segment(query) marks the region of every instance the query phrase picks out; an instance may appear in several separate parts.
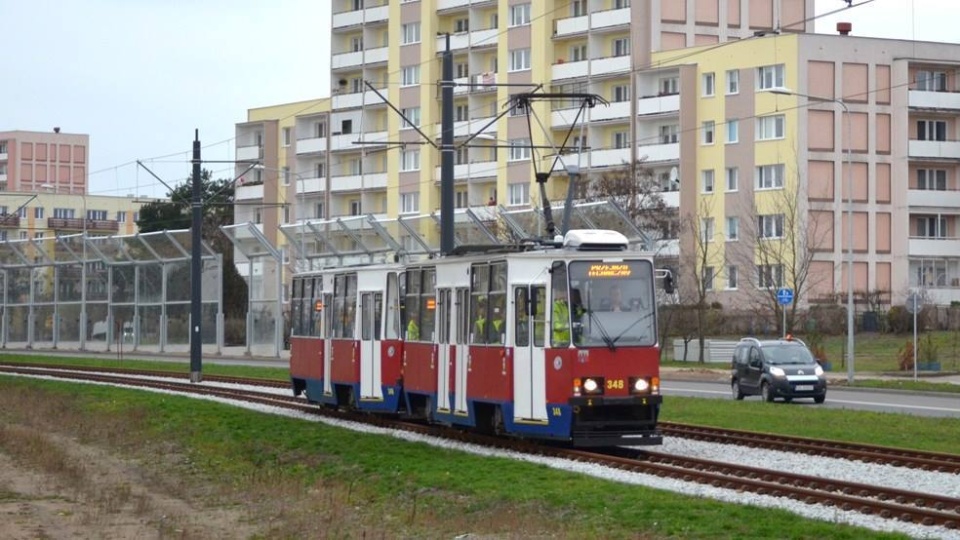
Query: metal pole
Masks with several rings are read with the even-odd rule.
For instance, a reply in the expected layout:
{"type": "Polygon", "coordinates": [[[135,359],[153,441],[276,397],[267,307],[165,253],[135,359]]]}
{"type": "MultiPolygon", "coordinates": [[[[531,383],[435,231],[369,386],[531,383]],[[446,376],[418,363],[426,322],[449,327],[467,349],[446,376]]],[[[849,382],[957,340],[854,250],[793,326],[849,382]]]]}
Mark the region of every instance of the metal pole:
{"type": "Polygon", "coordinates": [[[918,376],[917,372],[918,370],[917,365],[919,360],[918,356],[917,337],[917,316],[918,306],[915,298],[911,298],[913,305],[912,304],[913,310],[913,369],[914,381],[917,381],[918,376]]]}
{"type": "Polygon", "coordinates": [[[198,130],[195,130],[195,139],[193,143],[192,216],[191,275],[191,325],[190,332],[191,370],[190,381],[198,384],[202,379],[201,371],[202,367],[202,345],[201,322],[202,318],[201,291],[201,258],[202,254],[201,245],[202,208],[201,199],[201,149],[198,130]]]}
{"type": "Polygon", "coordinates": [[[853,383],[854,379],[854,260],[853,256],[854,244],[853,202],[852,151],[852,144],[849,140],[852,136],[849,108],[842,100],[835,100],[843,109],[846,120],[847,131],[846,152],[848,200],[847,204],[848,230],[847,262],[848,266],[847,315],[847,353],[848,357],[847,368],[847,383],[853,383]]]}
{"type": "Polygon", "coordinates": [[[446,48],[442,58],[441,105],[441,194],[440,200],[441,228],[441,253],[446,256],[454,250],[454,154],[455,150],[454,143],[453,115],[454,111],[453,94],[454,87],[453,76],[453,59],[450,42],[449,32],[446,36],[446,48]]]}

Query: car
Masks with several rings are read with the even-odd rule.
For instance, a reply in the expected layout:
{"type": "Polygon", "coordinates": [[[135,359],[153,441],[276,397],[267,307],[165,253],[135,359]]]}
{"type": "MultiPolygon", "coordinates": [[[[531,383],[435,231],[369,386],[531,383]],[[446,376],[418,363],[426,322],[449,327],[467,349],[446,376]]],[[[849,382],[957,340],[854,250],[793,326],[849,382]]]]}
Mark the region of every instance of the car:
{"type": "Polygon", "coordinates": [[[740,400],[749,395],[759,395],[765,401],[774,401],[777,397],[789,402],[796,398],[812,398],[818,405],[826,400],[827,384],[824,371],[803,341],[787,336],[783,339],[765,340],[750,337],[741,339],[735,348],[731,368],[731,391],[734,398],[740,400]]]}

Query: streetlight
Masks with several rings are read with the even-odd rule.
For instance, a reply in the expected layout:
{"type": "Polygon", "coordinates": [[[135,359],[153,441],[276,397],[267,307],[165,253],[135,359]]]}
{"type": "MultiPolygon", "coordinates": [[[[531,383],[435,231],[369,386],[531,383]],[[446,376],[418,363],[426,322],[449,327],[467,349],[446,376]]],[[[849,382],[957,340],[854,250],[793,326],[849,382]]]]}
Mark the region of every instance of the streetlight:
{"type": "MultiPolygon", "coordinates": [[[[848,193],[847,202],[847,212],[848,224],[847,239],[848,243],[846,255],[848,268],[847,299],[847,379],[848,383],[852,383],[854,379],[854,312],[853,289],[854,285],[853,268],[853,243],[854,239],[853,228],[853,195],[852,162],[851,158],[852,144],[848,141],[846,146],[847,188],[848,193]]],[[[801,97],[809,100],[837,104],[842,107],[846,122],[848,137],[852,137],[849,108],[842,98],[828,98],[810,95],[792,91],[788,89],[782,88],[769,91],[774,94],[801,97]]]]}

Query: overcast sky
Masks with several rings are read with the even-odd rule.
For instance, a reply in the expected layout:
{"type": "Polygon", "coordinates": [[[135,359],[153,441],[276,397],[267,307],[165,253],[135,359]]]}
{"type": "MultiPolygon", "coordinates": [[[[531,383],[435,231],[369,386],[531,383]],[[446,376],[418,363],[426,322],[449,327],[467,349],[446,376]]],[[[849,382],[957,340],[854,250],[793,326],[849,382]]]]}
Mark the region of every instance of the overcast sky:
{"type": "MultiPolygon", "coordinates": [[[[329,0],[0,0],[0,47],[4,52],[4,76],[0,82],[0,131],[17,129],[43,131],[59,126],[63,131],[90,135],[90,191],[97,194],[163,196],[168,190],[132,162],[140,158],[167,183],[180,184],[190,171],[189,156],[195,127],[200,130],[204,159],[230,160],[234,153],[234,123],[245,121],[248,108],[329,96],[329,0]]],[[[837,20],[853,22],[853,35],[936,41],[959,41],[955,23],[960,19],[960,0],[854,0],[854,4],[865,4],[817,21],[817,32],[834,33],[837,20]]],[[[817,0],[818,15],[847,5],[844,0],[817,0]]],[[[228,176],[234,167],[227,164],[208,164],[218,178],[228,176]]]]}

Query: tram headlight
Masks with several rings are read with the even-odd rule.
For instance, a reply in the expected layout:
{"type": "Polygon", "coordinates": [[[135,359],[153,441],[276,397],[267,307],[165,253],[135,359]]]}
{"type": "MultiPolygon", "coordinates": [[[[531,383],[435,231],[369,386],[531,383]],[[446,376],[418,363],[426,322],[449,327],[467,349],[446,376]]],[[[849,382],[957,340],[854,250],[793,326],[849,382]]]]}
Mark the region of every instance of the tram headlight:
{"type": "Polygon", "coordinates": [[[583,387],[584,393],[589,394],[593,394],[602,393],[602,380],[595,378],[585,378],[583,381],[583,387]]]}
{"type": "Polygon", "coordinates": [[[631,391],[634,393],[646,393],[650,390],[650,385],[648,381],[644,378],[635,378],[631,386],[631,391]]]}

